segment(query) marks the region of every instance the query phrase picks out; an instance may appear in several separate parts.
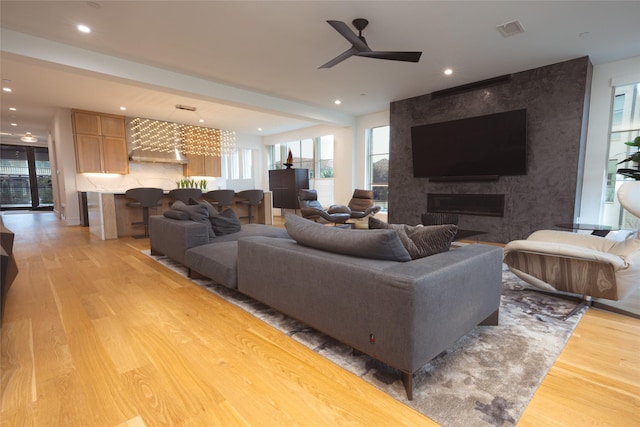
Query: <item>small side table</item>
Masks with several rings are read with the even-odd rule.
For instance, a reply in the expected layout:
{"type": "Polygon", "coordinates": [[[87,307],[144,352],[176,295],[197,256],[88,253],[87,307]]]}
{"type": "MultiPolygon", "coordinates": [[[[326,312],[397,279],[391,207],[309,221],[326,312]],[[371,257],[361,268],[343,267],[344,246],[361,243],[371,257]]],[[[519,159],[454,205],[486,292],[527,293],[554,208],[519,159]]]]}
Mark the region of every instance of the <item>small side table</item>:
{"type": "Polygon", "coordinates": [[[611,231],[617,231],[621,229],[616,226],[601,225],[595,224],[580,224],[574,223],[572,224],[556,224],[556,227],[567,229],[570,229],[574,231],[581,230],[588,231],[592,231],[591,235],[595,235],[600,237],[604,237],[611,231]]]}

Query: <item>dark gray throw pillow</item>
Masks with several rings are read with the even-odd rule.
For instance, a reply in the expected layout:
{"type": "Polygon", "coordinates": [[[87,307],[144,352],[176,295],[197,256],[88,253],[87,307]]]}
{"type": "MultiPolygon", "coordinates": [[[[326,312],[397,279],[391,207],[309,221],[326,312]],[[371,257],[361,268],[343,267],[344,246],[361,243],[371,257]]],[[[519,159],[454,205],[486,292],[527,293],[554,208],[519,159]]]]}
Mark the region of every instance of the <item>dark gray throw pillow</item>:
{"type": "Polygon", "coordinates": [[[163,217],[179,220],[190,220],[191,218],[190,214],[187,212],[177,210],[173,209],[170,209],[163,212],[163,217]]]}
{"type": "Polygon", "coordinates": [[[403,224],[390,224],[373,217],[369,217],[369,229],[391,229],[396,230],[403,244],[413,259],[417,259],[425,257],[449,250],[457,231],[457,226],[452,224],[425,226],[420,225],[414,226],[403,224]]]}
{"type": "Polygon", "coordinates": [[[396,261],[410,261],[411,257],[400,240],[398,234],[392,230],[356,230],[327,226],[290,214],[285,217],[285,227],[289,235],[301,245],[336,253],[366,258],[396,261]]]}
{"type": "Polygon", "coordinates": [[[209,238],[214,238],[215,236],[209,217],[209,211],[205,205],[201,204],[187,205],[183,202],[178,200],[173,203],[171,207],[172,209],[184,212],[187,212],[190,216],[191,220],[204,224],[207,228],[209,238]]]}
{"type": "Polygon", "coordinates": [[[226,235],[235,233],[241,231],[241,226],[238,218],[233,210],[228,208],[220,213],[216,213],[211,215],[209,219],[213,229],[214,233],[218,236],[226,235]]]}

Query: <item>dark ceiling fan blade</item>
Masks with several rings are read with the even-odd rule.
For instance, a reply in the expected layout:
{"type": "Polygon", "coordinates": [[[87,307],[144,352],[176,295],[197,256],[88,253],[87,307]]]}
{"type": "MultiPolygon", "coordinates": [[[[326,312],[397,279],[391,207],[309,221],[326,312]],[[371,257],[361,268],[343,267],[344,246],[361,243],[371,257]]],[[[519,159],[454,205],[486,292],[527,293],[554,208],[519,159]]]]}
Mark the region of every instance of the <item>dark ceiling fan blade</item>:
{"type": "Polygon", "coordinates": [[[361,40],[344,22],[340,21],[332,20],[328,20],[327,22],[346,39],[350,42],[355,49],[360,52],[370,52],[371,50],[364,41],[361,40]]]}
{"type": "Polygon", "coordinates": [[[359,53],[359,52],[356,48],[352,47],[336,57],[335,58],[319,67],[320,68],[330,68],[339,63],[350,57],[359,53]]]}
{"type": "Polygon", "coordinates": [[[418,62],[421,56],[422,52],[405,52],[383,51],[372,51],[368,52],[359,52],[355,54],[358,56],[382,59],[399,61],[414,62],[418,62]]]}

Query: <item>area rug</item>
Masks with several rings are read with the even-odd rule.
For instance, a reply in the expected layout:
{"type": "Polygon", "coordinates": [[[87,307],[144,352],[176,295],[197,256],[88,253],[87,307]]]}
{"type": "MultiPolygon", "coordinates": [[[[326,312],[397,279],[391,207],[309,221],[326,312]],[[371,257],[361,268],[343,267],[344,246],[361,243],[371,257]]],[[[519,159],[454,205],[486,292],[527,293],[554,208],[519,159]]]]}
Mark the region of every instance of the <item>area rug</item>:
{"type": "MultiPolygon", "coordinates": [[[[536,292],[503,266],[503,289],[500,309],[499,326],[479,326],[457,341],[453,346],[436,357],[414,375],[414,400],[407,399],[399,371],[352,349],[267,306],[237,292],[207,280],[191,280],[209,291],[236,305],[320,354],[324,357],[358,376],[443,426],[502,426],[515,425],[548,371],[560,353],[586,309],[582,309],[566,320],[562,318],[574,309],[578,303],[536,292]]],[[[165,257],[152,257],[156,261],[186,277],[186,268],[165,257]]]]}

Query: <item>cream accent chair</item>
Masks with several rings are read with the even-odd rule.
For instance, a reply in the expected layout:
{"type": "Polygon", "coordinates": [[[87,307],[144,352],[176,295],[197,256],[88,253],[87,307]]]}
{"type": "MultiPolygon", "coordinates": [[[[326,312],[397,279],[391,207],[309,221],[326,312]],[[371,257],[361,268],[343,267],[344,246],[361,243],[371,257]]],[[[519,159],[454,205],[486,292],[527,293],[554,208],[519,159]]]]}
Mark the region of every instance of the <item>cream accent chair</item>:
{"type": "MultiPolygon", "coordinates": [[[[616,241],[597,236],[578,234],[566,231],[543,230],[532,233],[526,240],[511,241],[504,248],[504,261],[513,273],[529,284],[547,291],[559,291],[585,296],[589,301],[592,297],[613,300],[620,300],[640,286],[640,240],[637,233],[631,238],[621,241],[616,241]]],[[[623,184],[618,191],[618,198],[622,206],[635,216],[640,216],[640,180],[623,184]]]]}

